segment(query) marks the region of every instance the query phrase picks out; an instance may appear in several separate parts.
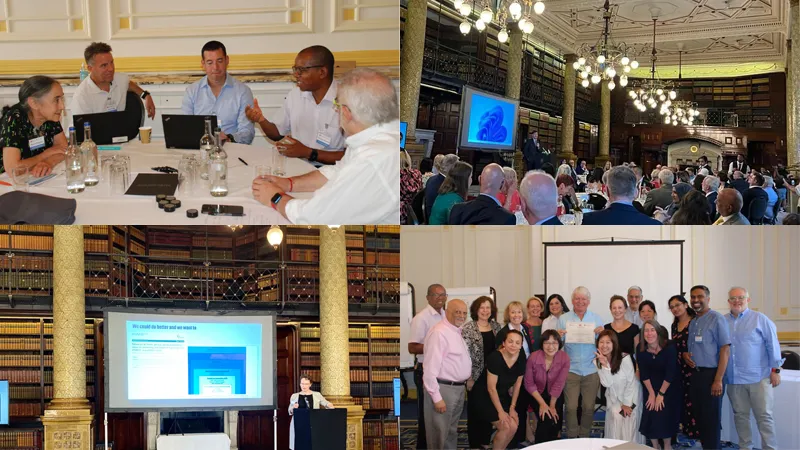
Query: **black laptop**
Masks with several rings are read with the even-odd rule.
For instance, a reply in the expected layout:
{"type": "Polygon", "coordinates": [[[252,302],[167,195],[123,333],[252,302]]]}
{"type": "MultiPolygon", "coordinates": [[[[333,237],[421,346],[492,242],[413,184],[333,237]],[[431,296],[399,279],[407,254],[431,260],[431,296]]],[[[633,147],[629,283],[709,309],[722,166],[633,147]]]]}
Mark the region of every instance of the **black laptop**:
{"type": "Polygon", "coordinates": [[[135,134],[132,127],[125,123],[128,117],[124,111],[117,112],[106,112],[102,113],[73,115],[73,122],[76,133],[76,140],[79,144],[84,141],[84,124],[88,122],[91,126],[92,140],[98,145],[106,145],[127,142],[135,137],[138,133],[138,127],[136,127],[135,134]],[[132,137],[129,133],[133,133],[132,137]]]}
{"type": "Polygon", "coordinates": [[[166,147],[173,149],[200,149],[200,141],[205,132],[205,120],[210,118],[213,131],[217,126],[217,120],[216,116],[210,115],[166,115],[162,114],[162,121],[164,132],[166,147]]]}

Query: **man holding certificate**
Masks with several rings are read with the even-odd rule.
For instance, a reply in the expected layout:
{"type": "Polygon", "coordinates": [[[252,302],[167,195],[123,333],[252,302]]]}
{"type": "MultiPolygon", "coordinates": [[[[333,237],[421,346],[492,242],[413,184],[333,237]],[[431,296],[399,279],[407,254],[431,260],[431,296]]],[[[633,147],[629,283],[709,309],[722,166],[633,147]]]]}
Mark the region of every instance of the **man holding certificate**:
{"type": "Polygon", "coordinates": [[[594,405],[599,388],[600,382],[596,367],[593,363],[595,348],[595,339],[597,334],[603,331],[603,320],[596,314],[588,311],[591,295],[586,287],[580,286],[573,291],[572,296],[573,311],[562,315],[558,322],[558,331],[565,339],[564,349],[569,357],[570,361],[570,367],[564,391],[565,395],[567,426],[567,438],[589,438],[593,419],[594,405]],[[582,395],[582,415],[579,431],[577,412],[579,395],[582,395]]]}

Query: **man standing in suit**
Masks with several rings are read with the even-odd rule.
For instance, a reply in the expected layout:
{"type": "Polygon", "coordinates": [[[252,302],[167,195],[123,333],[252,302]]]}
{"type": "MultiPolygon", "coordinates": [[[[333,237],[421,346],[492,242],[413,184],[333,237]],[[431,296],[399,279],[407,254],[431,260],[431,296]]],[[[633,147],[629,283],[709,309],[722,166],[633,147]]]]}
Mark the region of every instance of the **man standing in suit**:
{"type": "Polygon", "coordinates": [[[729,163],[728,175],[733,175],[736,170],[740,171],[744,173],[749,173],[750,169],[749,165],[745,161],[745,157],[741,154],[737,154],[737,161],[729,163]]]}
{"type": "Polygon", "coordinates": [[[541,168],[543,161],[543,156],[541,147],[538,141],[538,131],[533,131],[525,144],[523,151],[523,156],[526,167],[526,171],[535,170],[541,168]]]}
{"type": "Polygon", "coordinates": [[[662,186],[657,189],[651,190],[648,194],[644,206],[644,213],[647,215],[652,217],[657,207],[665,209],[671,204],[673,203],[672,192],[672,188],[674,180],[674,174],[670,169],[666,168],[660,171],[658,176],[662,186]]]}
{"type": "Polygon", "coordinates": [[[732,187],[739,191],[743,198],[749,188],[749,184],[745,178],[746,178],[744,173],[736,169],[733,173],[733,178],[730,183],[732,187]]]}
{"type": "Polygon", "coordinates": [[[716,208],[716,203],[720,182],[719,177],[709,176],[703,179],[702,188],[706,196],[709,207],[710,217],[712,219],[714,219],[717,213],[716,208]]]}
{"type": "Polygon", "coordinates": [[[717,210],[720,216],[712,225],[751,225],[746,217],[741,214],[741,210],[743,202],[741,194],[735,189],[728,188],[720,191],[717,200],[717,210]]]}
{"type": "Polygon", "coordinates": [[[484,168],[479,178],[480,188],[480,195],[475,199],[467,202],[454,205],[450,214],[449,225],[516,225],[516,219],[514,215],[503,208],[497,197],[504,183],[504,173],[500,165],[491,163],[484,168]]]}
{"type": "Polygon", "coordinates": [[[637,193],[636,186],[636,176],[630,168],[623,166],[615,166],[608,173],[609,203],[605,210],[588,213],[584,215],[582,223],[586,225],[661,225],[660,222],[641,213],[632,205],[637,193]]]}
{"type": "MultiPolygon", "coordinates": [[[[754,172],[748,176],[749,189],[743,194],[743,204],[742,209],[743,213],[748,219],[748,220],[753,218],[751,211],[751,205],[754,200],[763,200],[765,207],[768,203],[768,193],[763,189],[764,179],[763,175],[757,172],[754,172]]],[[[763,213],[760,214],[763,218],[763,213]]]]}
{"type": "Polygon", "coordinates": [[[708,158],[704,155],[699,157],[697,161],[698,165],[698,175],[700,172],[700,170],[705,168],[708,172],[708,175],[713,175],[714,173],[711,167],[708,162],[708,158]]]}
{"type": "Polygon", "coordinates": [[[550,175],[540,171],[534,171],[526,174],[520,184],[519,190],[521,198],[521,206],[523,214],[530,225],[563,225],[556,216],[558,204],[558,196],[555,181],[550,175]]]}

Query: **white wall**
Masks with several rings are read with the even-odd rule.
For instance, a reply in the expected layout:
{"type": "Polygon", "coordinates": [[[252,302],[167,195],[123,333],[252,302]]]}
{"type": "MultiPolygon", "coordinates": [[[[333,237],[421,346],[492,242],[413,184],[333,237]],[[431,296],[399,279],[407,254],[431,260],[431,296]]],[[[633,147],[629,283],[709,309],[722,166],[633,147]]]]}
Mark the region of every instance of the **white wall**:
{"type": "MultiPolygon", "coordinates": [[[[499,310],[512,300],[524,301],[534,294],[542,294],[544,290],[544,242],[559,242],[615,238],[631,240],[684,240],[684,283],[687,289],[696,284],[706,284],[711,290],[712,308],[725,312],[727,291],[731,286],[740,285],[748,289],[752,298],[751,307],[766,314],[776,323],[779,332],[800,334],[800,262],[796,258],[800,243],[800,231],[795,227],[524,227],[477,227],[473,226],[443,227],[421,227],[403,226],[401,234],[401,279],[414,285],[418,294],[416,300],[417,311],[425,306],[424,292],[428,285],[435,283],[457,287],[490,285],[496,289],[499,310]]],[[[585,262],[585,270],[604,271],[611,277],[625,278],[625,266],[639,261],[598,260],[585,262]]],[[[596,299],[591,308],[608,308],[605,299],[596,299]]],[[[629,284],[641,284],[636,280],[625,280],[629,284]]],[[[571,292],[559,292],[567,299],[571,292]]],[[[643,286],[644,294],[647,299],[647,287],[643,286]]]]}

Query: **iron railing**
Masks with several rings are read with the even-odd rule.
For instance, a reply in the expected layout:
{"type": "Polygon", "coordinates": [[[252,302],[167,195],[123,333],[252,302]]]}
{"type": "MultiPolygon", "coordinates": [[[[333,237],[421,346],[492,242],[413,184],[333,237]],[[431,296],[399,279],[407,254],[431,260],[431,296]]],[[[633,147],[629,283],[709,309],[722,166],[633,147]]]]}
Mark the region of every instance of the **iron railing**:
{"type": "Polygon", "coordinates": [[[467,84],[487,91],[504,94],[506,81],[506,69],[502,69],[498,65],[489,63],[481,60],[476,57],[445,46],[432,39],[426,39],[423,57],[423,78],[447,84],[457,88],[467,84]]]}

